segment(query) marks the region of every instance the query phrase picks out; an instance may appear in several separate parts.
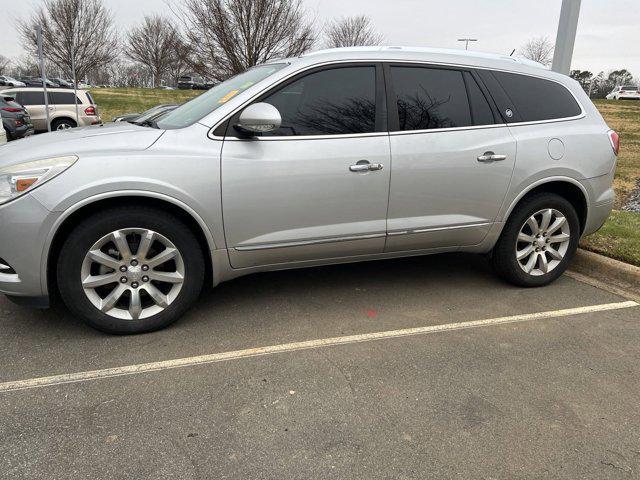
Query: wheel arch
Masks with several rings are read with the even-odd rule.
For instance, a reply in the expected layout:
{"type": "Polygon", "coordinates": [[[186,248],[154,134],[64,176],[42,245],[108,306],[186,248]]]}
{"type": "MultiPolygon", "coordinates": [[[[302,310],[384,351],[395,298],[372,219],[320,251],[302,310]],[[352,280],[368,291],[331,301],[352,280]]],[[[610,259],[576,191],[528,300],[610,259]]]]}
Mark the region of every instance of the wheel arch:
{"type": "Polygon", "coordinates": [[[50,125],[53,130],[53,126],[57,121],[62,120],[68,120],[72,122],[77,126],[78,124],[76,120],[70,116],[63,114],[64,115],[54,116],[50,120],[50,125]]]}
{"type": "Polygon", "coordinates": [[[44,257],[45,261],[42,266],[43,291],[53,294],[57,294],[57,288],[55,270],[57,263],[56,253],[60,251],[62,244],[72,229],[88,216],[106,208],[128,205],[134,199],[136,204],[157,208],[171,212],[186,224],[195,235],[202,250],[205,261],[205,282],[212,286],[214,281],[214,271],[212,253],[215,249],[215,245],[212,234],[203,219],[191,208],[178,200],[168,196],[151,192],[109,192],[111,193],[88,198],[65,211],[57,220],[52,229],[45,247],[44,257]]]}
{"type": "Polygon", "coordinates": [[[531,196],[541,192],[545,192],[554,193],[561,196],[570,202],[576,210],[580,221],[581,235],[586,225],[588,212],[588,194],[584,186],[576,180],[569,177],[555,177],[541,180],[531,185],[512,201],[503,218],[508,219],[517,206],[531,196]]]}

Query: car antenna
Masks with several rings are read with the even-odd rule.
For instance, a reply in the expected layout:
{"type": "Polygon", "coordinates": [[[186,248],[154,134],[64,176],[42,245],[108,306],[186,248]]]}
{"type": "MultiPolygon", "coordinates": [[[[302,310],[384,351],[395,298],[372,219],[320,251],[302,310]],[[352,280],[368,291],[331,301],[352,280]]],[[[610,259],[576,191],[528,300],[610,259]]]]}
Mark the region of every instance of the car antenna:
{"type": "Polygon", "coordinates": [[[512,57],[513,55],[516,51],[516,49],[513,49],[513,50],[509,56],[512,57]]]}

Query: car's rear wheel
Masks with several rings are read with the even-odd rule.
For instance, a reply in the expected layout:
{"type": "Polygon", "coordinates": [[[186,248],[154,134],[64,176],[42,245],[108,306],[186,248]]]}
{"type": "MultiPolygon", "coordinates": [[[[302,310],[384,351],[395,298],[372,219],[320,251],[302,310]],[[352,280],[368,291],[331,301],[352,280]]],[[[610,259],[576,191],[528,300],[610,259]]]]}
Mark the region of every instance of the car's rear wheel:
{"type": "Polygon", "coordinates": [[[72,128],[74,128],[77,126],[76,122],[71,119],[61,118],[63,119],[57,119],[52,122],[52,130],[64,130],[72,128]]]}
{"type": "Polygon", "coordinates": [[[177,218],[160,210],[144,207],[111,209],[89,218],[74,229],[63,244],[58,262],[57,279],[61,295],[69,310],[94,328],[108,333],[119,334],[141,333],[160,329],[176,321],[197,298],[202,288],[205,268],[202,251],[193,233],[177,218]]]}
{"type": "Polygon", "coordinates": [[[575,209],[571,203],[559,195],[548,193],[542,193],[526,199],[518,205],[509,218],[493,251],[492,259],[494,267],[498,274],[509,282],[519,286],[530,287],[544,286],[552,282],[564,273],[577,248],[580,235],[580,223],[575,209]]]}

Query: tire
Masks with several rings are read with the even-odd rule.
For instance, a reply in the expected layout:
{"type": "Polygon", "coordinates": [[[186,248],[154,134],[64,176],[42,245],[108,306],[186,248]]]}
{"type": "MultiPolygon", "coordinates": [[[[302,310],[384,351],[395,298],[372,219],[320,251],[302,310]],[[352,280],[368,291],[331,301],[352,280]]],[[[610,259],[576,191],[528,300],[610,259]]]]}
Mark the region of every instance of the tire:
{"type": "Polygon", "coordinates": [[[498,275],[510,283],[523,287],[538,287],[550,284],[562,275],[576,252],[580,236],[580,222],[574,206],[563,197],[552,193],[540,193],[527,198],[516,207],[507,221],[500,237],[494,248],[492,258],[493,266],[498,275]],[[544,228],[544,214],[549,216],[549,228],[544,228]],[[563,224],[550,234],[549,233],[557,224],[556,222],[563,224]],[[552,242],[561,239],[561,243],[552,242]],[[518,255],[524,255],[519,261],[518,255]],[[562,223],[562,217],[566,220],[562,223]],[[526,272],[530,268],[530,273],[526,272]]]}
{"type": "Polygon", "coordinates": [[[59,119],[57,119],[52,122],[51,126],[52,130],[63,130],[71,128],[75,128],[77,125],[75,121],[71,119],[63,118],[59,119]]]}
{"type": "Polygon", "coordinates": [[[62,300],[73,314],[97,330],[112,334],[136,334],[162,329],[179,319],[198,297],[202,289],[205,272],[203,252],[193,232],[176,217],[159,209],[147,207],[125,207],[108,209],[86,219],[70,232],[62,246],[57,264],[57,281],[62,300]],[[147,238],[147,255],[142,254],[143,238],[147,238]],[[131,255],[122,246],[123,237],[131,255]],[[89,281],[103,284],[94,287],[89,281]]]}

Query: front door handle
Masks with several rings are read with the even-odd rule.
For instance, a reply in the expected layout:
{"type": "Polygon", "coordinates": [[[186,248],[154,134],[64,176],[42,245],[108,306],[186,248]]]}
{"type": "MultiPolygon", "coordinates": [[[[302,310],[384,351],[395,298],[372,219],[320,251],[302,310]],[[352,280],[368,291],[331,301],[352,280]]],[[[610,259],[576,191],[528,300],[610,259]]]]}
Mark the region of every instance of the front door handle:
{"type": "Polygon", "coordinates": [[[500,155],[493,153],[495,152],[488,151],[490,152],[486,152],[482,155],[477,157],[478,162],[486,163],[490,163],[496,161],[502,161],[506,159],[508,157],[505,155],[500,155]]]}
{"type": "Polygon", "coordinates": [[[382,170],[384,165],[378,163],[372,164],[365,160],[364,161],[360,161],[356,164],[349,167],[350,172],[362,172],[382,170]]]}

